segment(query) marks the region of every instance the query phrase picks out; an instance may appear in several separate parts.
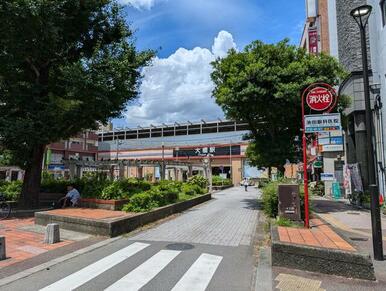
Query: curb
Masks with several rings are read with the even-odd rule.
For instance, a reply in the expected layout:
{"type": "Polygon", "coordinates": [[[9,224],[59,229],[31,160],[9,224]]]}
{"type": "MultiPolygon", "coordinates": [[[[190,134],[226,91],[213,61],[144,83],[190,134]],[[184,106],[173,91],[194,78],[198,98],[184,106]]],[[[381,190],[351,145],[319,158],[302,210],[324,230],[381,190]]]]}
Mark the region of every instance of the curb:
{"type": "Polygon", "coordinates": [[[92,251],[105,246],[122,238],[123,237],[116,237],[114,238],[110,238],[87,247],[73,252],[69,254],[63,256],[42,264],[23,271],[5,278],[0,279],[0,287],[7,285],[13,282],[24,278],[46,269],[71,259],[75,257],[92,251]]]}
{"type": "Polygon", "coordinates": [[[298,269],[308,271],[353,278],[363,279],[372,281],[376,280],[372,261],[369,255],[356,252],[349,252],[338,250],[292,244],[283,242],[280,241],[276,225],[271,227],[272,247],[272,265],[277,266],[298,269]]]}

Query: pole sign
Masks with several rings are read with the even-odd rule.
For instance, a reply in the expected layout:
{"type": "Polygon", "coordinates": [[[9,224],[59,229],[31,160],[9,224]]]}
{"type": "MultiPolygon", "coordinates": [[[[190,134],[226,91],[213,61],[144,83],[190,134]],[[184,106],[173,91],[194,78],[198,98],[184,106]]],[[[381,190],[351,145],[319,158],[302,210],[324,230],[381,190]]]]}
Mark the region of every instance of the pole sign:
{"type": "Polygon", "coordinates": [[[309,228],[309,205],[308,182],[308,177],[307,146],[306,133],[315,133],[341,129],[340,119],[340,115],[332,114],[320,114],[321,113],[330,113],[335,106],[337,102],[338,97],[333,87],[326,83],[318,82],[320,83],[314,83],[307,87],[304,91],[301,98],[302,116],[302,137],[303,159],[304,198],[305,216],[304,223],[306,228],[309,228]],[[306,115],[306,103],[311,111],[318,111],[320,115],[306,115]]]}
{"type": "Polygon", "coordinates": [[[331,107],[334,103],[335,99],[335,97],[333,93],[329,88],[319,87],[315,87],[309,91],[306,97],[306,101],[308,106],[312,109],[316,111],[324,111],[331,107]]]}
{"type": "Polygon", "coordinates": [[[341,118],[340,113],[334,113],[332,114],[322,114],[308,115],[304,116],[305,128],[305,132],[308,133],[315,133],[332,131],[336,131],[341,129],[341,118]]]}

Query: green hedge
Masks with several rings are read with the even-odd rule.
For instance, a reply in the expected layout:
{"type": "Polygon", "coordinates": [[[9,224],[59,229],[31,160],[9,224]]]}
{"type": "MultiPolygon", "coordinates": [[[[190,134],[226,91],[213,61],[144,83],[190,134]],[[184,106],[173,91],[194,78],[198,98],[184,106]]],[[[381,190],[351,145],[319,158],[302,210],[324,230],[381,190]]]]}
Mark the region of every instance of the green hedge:
{"type": "Polygon", "coordinates": [[[110,200],[115,200],[126,199],[135,194],[150,190],[151,186],[149,182],[133,178],[125,179],[114,181],[106,178],[106,176],[99,173],[94,173],[87,175],[80,179],[69,180],[59,179],[54,179],[51,175],[44,173],[43,175],[41,187],[41,192],[54,193],[67,193],[67,185],[73,185],[80,191],[82,198],[96,198],[110,200]]]}
{"type": "Polygon", "coordinates": [[[202,188],[206,188],[208,185],[208,180],[202,176],[198,175],[191,177],[188,180],[188,184],[192,185],[196,185],[202,188]]]}
{"type": "Polygon", "coordinates": [[[129,212],[146,212],[154,208],[160,207],[180,201],[190,199],[184,196],[194,197],[196,195],[200,195],[206,192],[203,188],[195,184],[188,184],[180,182],[170,181],[161,181],[149,190],[142,193],[135,194],[130,198],[128,203],[123,207],[123,210],[129,212]]]}
{"type": "Polygon", "coordinates": [[[231,180],[226,178],[222,178],[221,176],[217,176],[217,175],[212,177],[212,185],[215,186],[228,186],[232,185],[232,181],[231,180]]]}

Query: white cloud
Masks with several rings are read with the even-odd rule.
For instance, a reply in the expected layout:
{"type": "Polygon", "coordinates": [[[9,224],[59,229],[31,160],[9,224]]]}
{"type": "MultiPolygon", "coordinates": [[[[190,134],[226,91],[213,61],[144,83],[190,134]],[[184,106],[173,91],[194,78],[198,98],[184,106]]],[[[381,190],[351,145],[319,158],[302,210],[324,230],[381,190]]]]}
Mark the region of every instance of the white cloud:
{"type": "Polygon", "coordinates": [[[236,45],[233,39],[233,37],[229,32],[225,31],[220,31],[220,32],[216,38],[215,37],[214,43],[212,47],[212,50],[213,54],[217,57],[222,57],[226,56],[230,48],[236,48],[236,45]]]}
{"type": "Polygon", "coordinates": [[[139,104],[130,104],[127,109],[126,114],[127,122],[130,126],[155,124],[181,122],[189,120],[194,121],[202,119],[212,120],[218,117],[223,117],[223,113],[220,107],[215,102],[211,95],[214,85],[210,77],[212,71],[211,62],[218,57],[224,57],[229,49],[236,48],[232,35],[222,30],[215,39],[212,51],[206,48],[197,47],[191,50],[181,48],[167,58],[155,58],[151,66],[145,68],[143,72],[144,77],[140,89],[140,95],[139,104]]]}
{"type": "Polygon", "coordinates": [[[154,5],[157,0],[119,0],[119,4],[120,3],[124,5],[130,5],[137,9],[141,10],[145,9],[146,10],[150,10],[154,5]]]}

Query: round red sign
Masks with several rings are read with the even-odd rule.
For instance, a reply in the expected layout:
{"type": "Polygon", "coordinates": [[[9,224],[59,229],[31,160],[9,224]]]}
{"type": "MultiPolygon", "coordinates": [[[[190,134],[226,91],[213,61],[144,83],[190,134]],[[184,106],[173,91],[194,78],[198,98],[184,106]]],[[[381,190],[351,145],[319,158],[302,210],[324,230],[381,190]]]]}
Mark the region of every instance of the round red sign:
{"type": "Polygon", "coordinates": [[[309,107],[314,110],[318,111],[322,111],[327,109],[332,105],[335,103],[335,95],[331,91],[326,88],[320,87],[316,87],[311,90],[308,93],[306,97],[306,101],[309,107]]]}

